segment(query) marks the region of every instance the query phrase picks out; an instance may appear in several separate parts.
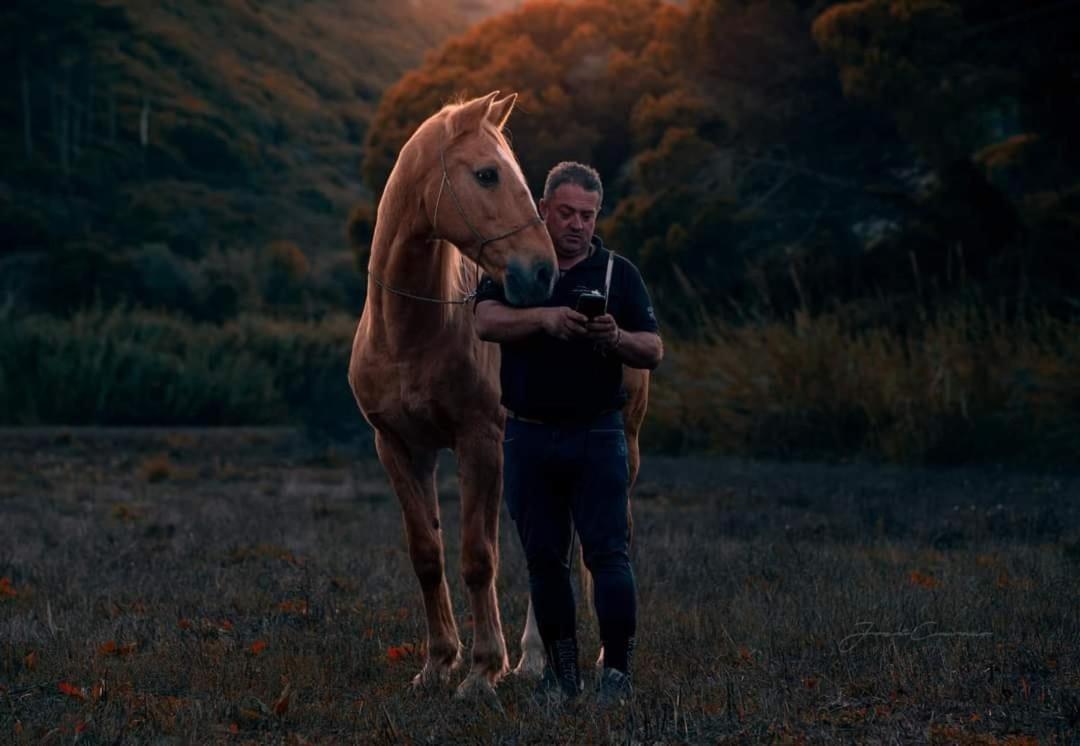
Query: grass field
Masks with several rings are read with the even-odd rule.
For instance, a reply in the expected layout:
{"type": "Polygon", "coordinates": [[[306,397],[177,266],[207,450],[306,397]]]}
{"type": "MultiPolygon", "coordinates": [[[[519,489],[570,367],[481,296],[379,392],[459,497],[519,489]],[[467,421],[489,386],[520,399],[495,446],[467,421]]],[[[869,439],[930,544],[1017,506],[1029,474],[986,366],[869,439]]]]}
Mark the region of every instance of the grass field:
{"type": "MultiPolygon", "coordinates": [[[[452,690],[415,694],[408,688],[425,634],[419,592],[408,561],[398,507],[368,447],[311,443],[286,430],[53,430],[0,432],[0,743],[276,742],[544,743],[801,742],[1077,743],[1080,734],[1080,474],[763,463],[646,457],[635,498],[634,560],[641,607],[635,705],[625,711],[601,715],[586,697],[574,710],[552,711],[531,703],[532,683],[507,678],[498,689],[505,712],[452,699],[452,690]]],[[[515,660],[527,603],[524,564],[508,519],[504,519],[499,590],[507,641],[515,660]]],[[[452,460],[440,470],[452,589],[459,625],[468,642],[469,624],[458,567],[458,514],[452,460]]],[[[596,652],[596,635],[582,609],[581,627],[586,659],[596,652]]]]}

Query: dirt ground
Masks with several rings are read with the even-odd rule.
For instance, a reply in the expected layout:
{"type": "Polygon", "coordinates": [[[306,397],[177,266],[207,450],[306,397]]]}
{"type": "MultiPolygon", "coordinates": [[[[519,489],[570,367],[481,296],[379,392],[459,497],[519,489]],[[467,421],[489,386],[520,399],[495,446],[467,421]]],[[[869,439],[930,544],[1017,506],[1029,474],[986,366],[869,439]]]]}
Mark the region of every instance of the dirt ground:
{"type": "MultiPolygon", "coordinates": [[[[994,469],[922,470],[890,466],[757,463],[705,457],[674,459],[646,455],[634,500],[634,564],[639,586],[640,624],[633,705],[617,712],[598,713],[589,694],[569,710],[536,706],[531,682],[508,677],[498,688],[502,709],[452,699],[452,689],[416,693],[407,684],[419,668],[424,632],[419,590],[409,564],[398,507],[368,443],[315,443],[290,430],[50,430],[0,430],[0,742],[546,743],[801,742],[1080,743],[1080,472],[1024,473],[994,469]]],[[[516,661],[527,601],[523,559],[504,509],[499,595],[512,664],[516,661]]],[[[452,456],[446,455],[439,472],[449,577],[460,630],[468,644],[471,631],[459,569],[458,509],[452,456]]],[[[582,606],[579,624],[586,658],[596,651],[595,627],[582,606]]]]}

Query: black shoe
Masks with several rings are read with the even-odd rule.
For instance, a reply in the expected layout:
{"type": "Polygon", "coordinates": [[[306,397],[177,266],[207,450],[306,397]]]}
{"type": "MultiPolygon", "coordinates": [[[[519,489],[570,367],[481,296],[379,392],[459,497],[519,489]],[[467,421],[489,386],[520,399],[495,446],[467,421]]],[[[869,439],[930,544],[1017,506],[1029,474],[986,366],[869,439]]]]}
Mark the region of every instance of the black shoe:
{"type": "Polygon", "coordinates": [[[601,709],[608,709],[625,706],[630,702],[633,696],[633,689],[630,675],[615,668],[604,668],[600,677],[597,695],[597,707],[601,709]]]}
{"type": "Polygon", "coordinates": [[[550,644],[545,647],[547,658],[547,662],[540,685],[540,691],[547,698],[554,694],[561,702],[574,699],[582,690],[582,682],[579,670],[577,642],[575,638],[567,638],[550,644]]]}

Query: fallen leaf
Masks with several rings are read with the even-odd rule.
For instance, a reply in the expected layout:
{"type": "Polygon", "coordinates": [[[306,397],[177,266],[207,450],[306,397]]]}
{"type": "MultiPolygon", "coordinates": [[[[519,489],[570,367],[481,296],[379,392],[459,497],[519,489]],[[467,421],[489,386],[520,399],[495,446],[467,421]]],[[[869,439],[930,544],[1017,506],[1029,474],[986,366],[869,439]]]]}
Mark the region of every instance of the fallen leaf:
{"type": "Polygon", "coordinates": [[[941,587],[941,582],[929,574],[916,570],[912,570],[908,576],[908,583],[913,586],[931,589],[941,587]]]}
{"type": "Polygon", "coordinates": [[[74,727],[74,731],[77,735],[83,732],[87,729],[87,724],[83,721],[80,720],[75,723],[74,727]]]}
{"type": "Polygon", "coordinates": [[[248,650],[250,654],[255,655],[259,655],[268,647],[268,643],[265,641],[260,639],[255,641],[249,646],[248,650]]]}
{"type": "Polygon", "coordinates": [[[291,695],[291,684],[287,683],[283,689],[278,699],[274,702],[272,706],[274,713],[280,716],[284,715],[287,711],[289,706],[289,699],[291,695]]]}
{"type": "Polygon", "coordinates": [[[83,689],[68,682],[59,682],[58,687],[59,691],[68,696],[79,699],[84,700],[86,699],[86,695],[83,689]]]}
{"type": "Polygon", "coordinates": [[[232,734],[239,734],[239,727],[237,723],[233,722],[228,727],[228,731],[232,734]]]}
{"type": "Polygon", "coordinates": [[[308,615],[309,610],[307,601],[302,599],[293,599],[284,601],[279,604],[279,609],[284,613],[304,616],[308,615]]]}
{"type": "Polygon", "coordinates": [[[91,686],[89,694],[94,701],[100,701],[105,697],[106,691],[106,686],[104,680],[100,680],[91,686]]]}
{"type": "MultiPolygon", "coordinates": [[[[242,720],[249,721],[260,721],[264,719],[264,714],[254,709],[248,708],[240,708],[237,713],[242,720]]],[[[266,706],[264,705],[259,704],[264,707],[266,706]]]]}
{"type": "Polygon", "coordinates": [[[411,656],[414,653],[415,649],[412,644],[407,643],[399,646],[390,646],[387,650],[387,658],[392,662],[396,662],[404,660],[411,656]]]}
{"type": "Polygon", "coordinates": [[[24,657],[24,664],[27,670],[31,671],[35,669],[39,659],[39,655],[37,651],[32,651],[24,657]]]}
{"type": "Polygon", "coordinates": [[[134,652],[137,646],[134,642],[119,645],[115,640],[110,640],[100,645],[98,649],[99,656],[122,656],[130,654],[134,652]]]}
{"type": "Polygon", "coordinates": [[[18,594],[13,587],[10,578],[5,576],[6,577],[0,577],[0,597],[14,598],[18,594]]]}

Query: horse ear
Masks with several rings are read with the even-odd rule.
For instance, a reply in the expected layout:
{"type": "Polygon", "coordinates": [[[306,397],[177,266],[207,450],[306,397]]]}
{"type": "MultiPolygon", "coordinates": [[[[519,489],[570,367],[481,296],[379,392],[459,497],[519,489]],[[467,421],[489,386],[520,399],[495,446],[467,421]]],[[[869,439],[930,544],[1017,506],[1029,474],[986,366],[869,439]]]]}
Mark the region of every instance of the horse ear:
{"type": "Polygon", "coordinates": [[[489,121],[501,130],[505,124],[514,106],[517,96],[515,92],[503,98],[492,102],[487,117],[489,121]]]}
{"type": "Polygon", "coordinates": [[[452,115],[452,135],[457,135],[477,129],[482,121],[489,115],[492,105],[499,93],[498,91],[494,91],[484,96],[465,103],[452,115]]]}

